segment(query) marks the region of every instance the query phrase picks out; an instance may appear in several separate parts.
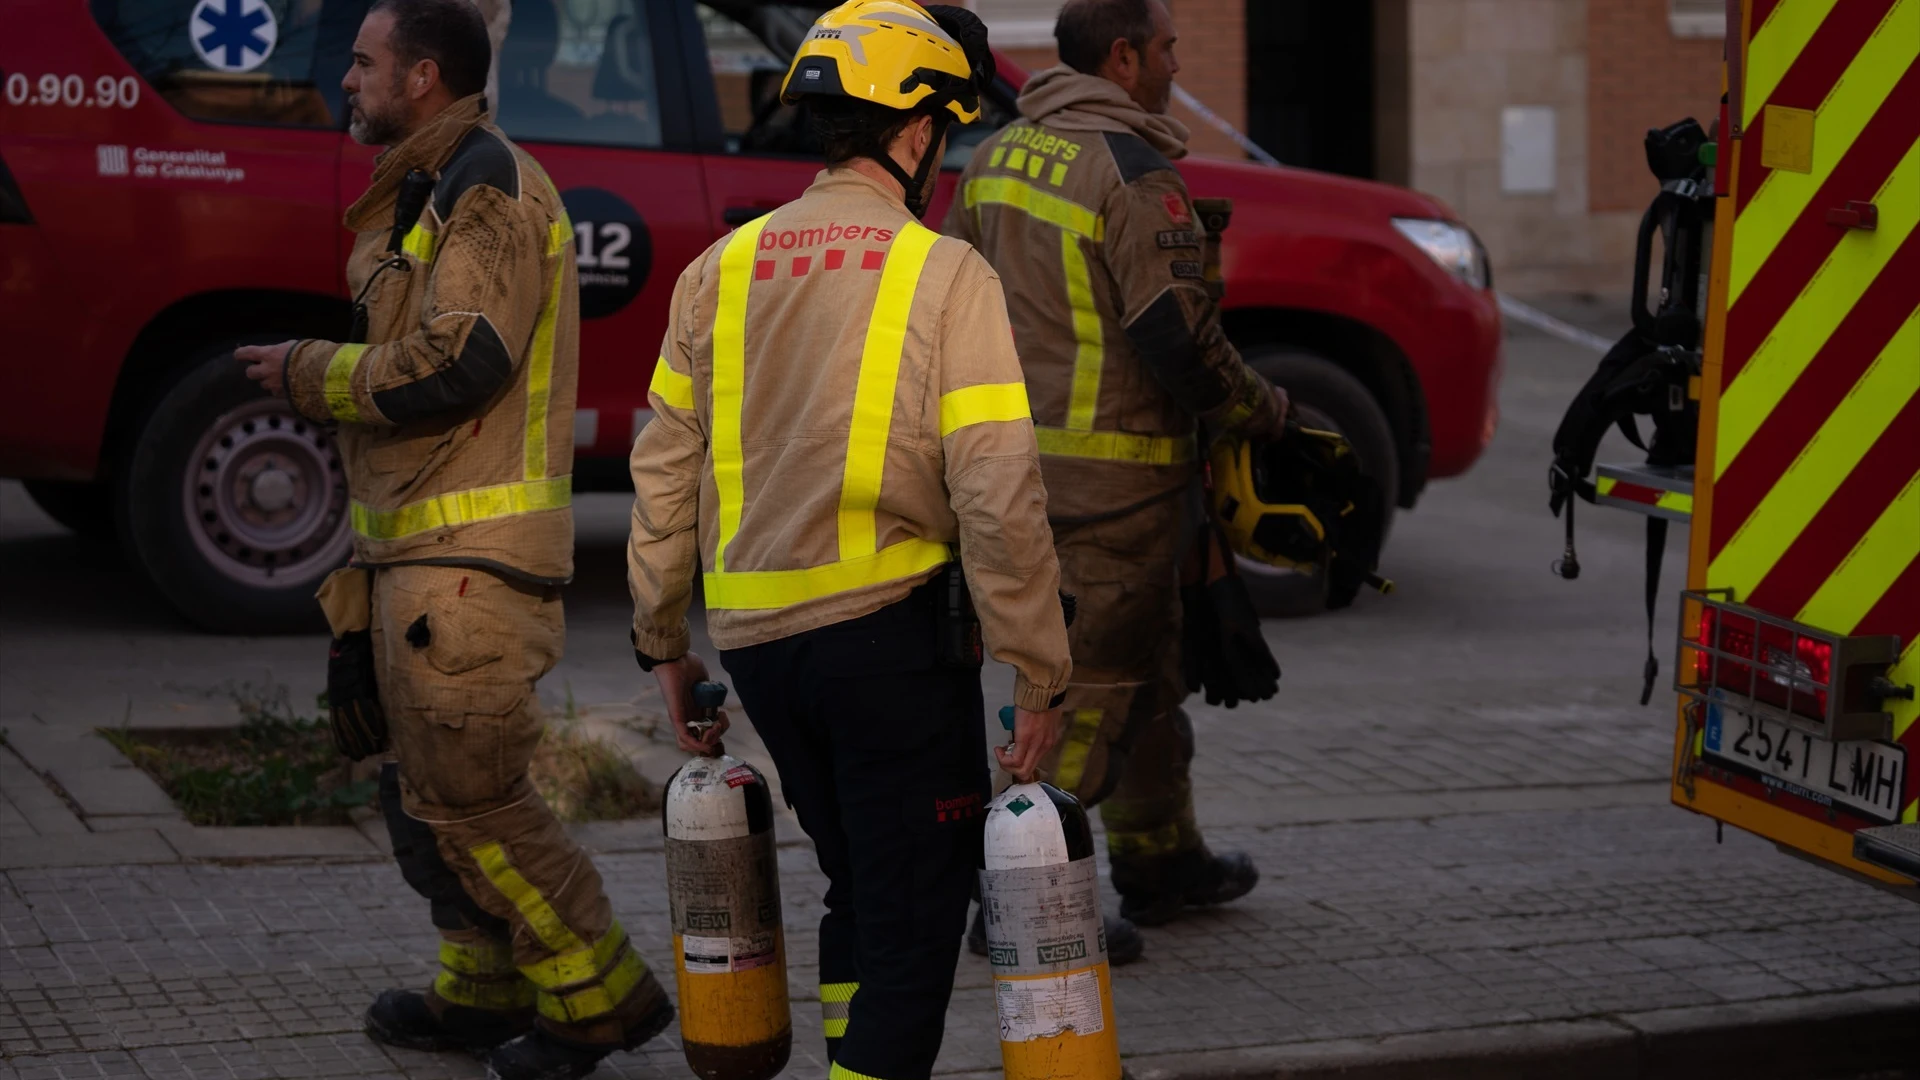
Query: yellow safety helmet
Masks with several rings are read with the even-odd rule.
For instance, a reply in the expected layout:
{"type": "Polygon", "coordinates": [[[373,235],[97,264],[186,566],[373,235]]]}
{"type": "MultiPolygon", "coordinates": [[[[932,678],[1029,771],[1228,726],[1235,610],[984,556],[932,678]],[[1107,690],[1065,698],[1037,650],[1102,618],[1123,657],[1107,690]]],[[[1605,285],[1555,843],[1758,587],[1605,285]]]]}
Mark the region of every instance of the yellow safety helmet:
{"type": "MultiPolygon", "coordinates": [[[[925,8],[908,0],[852,0],[826,12],[816,21],[797,51],[782,89],[782,102],[791,105],[808,95],[849,97],[904,111],[943,109],[961,124],[977,121],[981,114],[976,64],[981,58],[972,56],[925,8]]],[[[991,72],[991,55],[986,53],[987,72],[991,72]]]]}
{"type": "Polygon", "coordinates": [[[1338,433],[1300,427],[1289,421],[1285,438],[1267,443],[1226,437],[1213,444],[1209,464],[1209,497],[1213,515],[1235,552],[1254,560],[1323,577],[1328,581],[1327,607],[1348,606],[1362,584],[1389,593],[1393,584],[1375,573],[1385,532],[1384,499],[1377,483],[1363,472],[1350,441],[1338,433]]]}

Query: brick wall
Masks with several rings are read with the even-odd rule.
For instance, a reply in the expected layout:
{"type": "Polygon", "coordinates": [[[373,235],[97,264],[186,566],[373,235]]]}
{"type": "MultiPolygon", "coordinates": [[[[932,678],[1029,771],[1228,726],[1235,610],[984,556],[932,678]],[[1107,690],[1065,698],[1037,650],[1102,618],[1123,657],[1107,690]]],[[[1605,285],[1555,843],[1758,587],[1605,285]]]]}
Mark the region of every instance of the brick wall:
{"type": "Polygon", "coordinates": [[[1665,126],[1690,114],[1708,128],[1718,111],[1723,45],[1721,39],[1676,38],[1668,24],[1668,0],[1588,0],[1589,192],[1592,211],[1642,211],[1658,188],[1645,164],[1641,143],[1646,129],[1665,126]]]}

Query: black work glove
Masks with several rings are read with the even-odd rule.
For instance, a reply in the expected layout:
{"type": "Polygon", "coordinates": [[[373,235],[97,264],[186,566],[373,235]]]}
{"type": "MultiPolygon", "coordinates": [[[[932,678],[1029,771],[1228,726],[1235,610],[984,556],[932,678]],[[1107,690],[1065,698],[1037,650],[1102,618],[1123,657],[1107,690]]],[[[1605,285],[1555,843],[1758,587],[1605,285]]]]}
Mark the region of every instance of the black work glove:
{"type": "Polygon", "coordinates": [[[1182,586],[1182,662],[1184,675],[1189,691],[1204,691],[1206,703],[1232,708],[1242,701],[1260,701],[1276,696],[1281,670],[1260,632],[1259,616],[1243,580],[1237,572],[1223,536],[1210,525],[1202,531],[1203,552],[1200,565],[1190,565],[1182,586]]]}
{"type": "Polygon", "coordinates": [[[336,746],[343,755],[355,761],[383,752],[388,745],[388,726],[378,695],[370,630],[358,630],[332,640],[329,652],[327,690],[331,729],[336,746]]]}

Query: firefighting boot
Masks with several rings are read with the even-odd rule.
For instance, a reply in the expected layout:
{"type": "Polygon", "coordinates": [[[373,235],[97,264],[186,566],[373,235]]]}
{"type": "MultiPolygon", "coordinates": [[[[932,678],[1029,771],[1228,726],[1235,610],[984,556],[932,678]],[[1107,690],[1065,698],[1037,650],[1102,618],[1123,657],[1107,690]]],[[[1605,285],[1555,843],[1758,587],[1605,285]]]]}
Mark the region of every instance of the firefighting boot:
{"type": "Polygon", "coordinates": [[[378,1042],[410,1050],[480,1052],[493,1048],[532,1029],[533,1009],[498,1011],[448,1004],[435,1011],[424,994],[407,990],[390,990],[382,992],[364,1015],[365,1033],[378,1042]]]}
{"type": "Polygon", "coordinates": [[[1178,917],[1186,907],[1217,905],[1237,899],[1252,890],[1259,880],[1259,872],[1245,852],[1212,853],[1204,847],[1164,858],[1113,860],[1112,882],[1122,898],[1121,916],[1141,926],[1160,926],[1178,917]]]}
{"type": "MultiPolygon", "coordinates": [[[[1121,966],[1139,959],[1144,953],[1144,940],[1133,923],[1125,918],[1108,914],[1102,917],[1107,946],[1108,961],[1111,966],[1121,966]]],[[[989,951],[984,922],[984,910],[976,906],[974,918],[967,935],[967,945],[970,951],[979,956],[987,956],[989,951]]]]}
{"type": "Polygon", "coordinates": [[[660,1034],[673,1022],[675,1007],[661,994],[659,1004],[626,1029],[619,1046],[581,1044],[568,1041],[538,1028],[500,1045],[486,1056],[488,1080],[577,1080],[594,1071],[602,1060],[617,1050],[633,1050],[660,1034]]]}

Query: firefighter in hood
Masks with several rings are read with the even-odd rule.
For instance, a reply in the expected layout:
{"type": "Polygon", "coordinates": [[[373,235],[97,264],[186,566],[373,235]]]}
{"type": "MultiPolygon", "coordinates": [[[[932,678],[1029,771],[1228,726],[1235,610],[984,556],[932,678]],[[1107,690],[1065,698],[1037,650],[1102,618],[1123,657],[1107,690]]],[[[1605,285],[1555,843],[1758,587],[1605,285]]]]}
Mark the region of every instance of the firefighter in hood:
{"type": "MultiPolygon", "coordinates": [[[[1173,27],[1162,0],[1068,0],[1055,30],[1063,65],[1037,73],[1018,96],[1020,119],[981,144],[965,171],[943,230],[976,246],[1008,283],[1009,310],[1033,408],[1063,586],[1079,600],[1071,635],[1076,674],[1066,697],[1067,734],[1049,762],[1054,783],[1101,808],[1122,917],[1147,926],[1175,918],[1185,906],[1226,902],[1251,890],[1258,875],[1246,854],[1209,852],[1195,824],[1189,773],[1193,744],[1180,657],[1180,560],[1192,532],[1185,524],[1200,456],[1195,422],[1212,436],[1279,437],[1287,399],[1245,364],[1222,332],[1219,308],[1206,289],[1202,227],[1173,160],[1185,155],[1186,128],[1166,113],[1174,74],[1173,27]]],[[[1116,962],[1140,947],[1131,926],[1109,931],[1116,962]]],[[[984,932],[970,935],[975,952],[986,952],[984,932]]]]}
{"type": "Polygon", "coordinates": [[[357,304],[349,342],[306,340],[237,351],[249,374],[311,423],[335,424],[352,502],[353,563],[323,584],[321,600],[336,635],[328,691],[341,749],[356,758],[390,749],[380,796],[404,878],[430,901],[442,969],[425,992],[384,991],[364,1017],[372,1038],[409,1049],[488,1051],[489,1074],[509,1080],[582,1076],[611,1051],[640,1044],[669,1025],[674,1009],[613,914],[599,874],[528,781],[527,766],[544,729],[533,687],[561,656],[565,632],[559,588],[573,575],[570,483],[579,319],[571,225],[557,193],[537,163],[490,123],[483,90],[491,56],[485,25],[470,0],[376,0],[359,31],[345,85],[352,107],[350,131],[359,142],[385,146],[369,189],[348,209],[344,223],[358,234],[346,275],[357,304]]]}
{"type": "Polygon", "coordinates": [[[979,117],[979,90],[993,75],[983,27],[967,10],[891,0],[852,0],[822,15],[800,46],[781,93],[788,105],[806,101],[828,163],[801,197],[721,239],[681,274],[649,397],[655,416],[636,441],[630,465],[636,490],[629,559],[638,662],[655,675],[686,750],[709,751],[722,726],[695,740],[691,684],[705,672],[690,648],[686,613],[697,567],[702,569],[708,631],[829,879],[819,931],[820,998],[833,1078],[912,1080],[928,1077],[940,1045],[981,844],[989,787],[978,645],[1015,669],[1016,742],[995,752],[1008,772],[1028,777],[1059,737],[1058,701],[1070,676],[1066,629],[1032,423],[999,278],[971,247],[921,225],[950,125],[979,117]]]}

